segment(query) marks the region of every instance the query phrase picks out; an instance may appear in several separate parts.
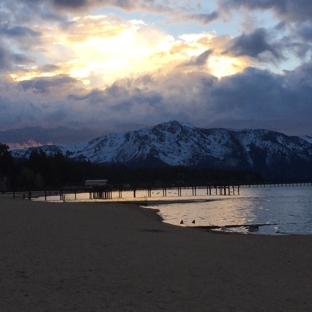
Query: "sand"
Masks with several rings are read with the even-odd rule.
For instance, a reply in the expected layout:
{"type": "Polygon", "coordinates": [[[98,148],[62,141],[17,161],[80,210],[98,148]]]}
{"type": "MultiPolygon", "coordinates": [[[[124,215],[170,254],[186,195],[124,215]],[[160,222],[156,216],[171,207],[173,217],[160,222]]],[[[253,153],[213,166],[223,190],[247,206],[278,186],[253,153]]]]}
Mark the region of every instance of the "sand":
{"type": "Polygon", "coordinates": [[[177,311],[312,311],[312,236],[275,236],[215,234],[198,230],[163,224],[152,210],[142,209],[133,204],[95,203],[60,203],[34,202],[18,199],[7,199],[4,195],[0,195],[0,311],[177,311]]]}

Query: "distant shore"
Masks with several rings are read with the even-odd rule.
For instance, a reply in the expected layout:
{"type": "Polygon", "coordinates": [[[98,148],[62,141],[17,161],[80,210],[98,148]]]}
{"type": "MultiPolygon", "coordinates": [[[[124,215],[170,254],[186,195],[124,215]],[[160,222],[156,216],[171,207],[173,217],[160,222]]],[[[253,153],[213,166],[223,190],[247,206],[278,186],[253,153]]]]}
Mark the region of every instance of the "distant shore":
{"type": "Polygon", "coordinates": [[[312,311],[312,285],[311,281],[312,261],[312,236],[293,235],[289,236],[220,235],[193,229],[174,226],[159,222],[161,218],[155,210],[140,208],[137,204],[121,203],[66,203],[36,202],[18,199],[12,199],[0,194],[0,284],[1,290],[0,311],[173,311],[312,311]]]}

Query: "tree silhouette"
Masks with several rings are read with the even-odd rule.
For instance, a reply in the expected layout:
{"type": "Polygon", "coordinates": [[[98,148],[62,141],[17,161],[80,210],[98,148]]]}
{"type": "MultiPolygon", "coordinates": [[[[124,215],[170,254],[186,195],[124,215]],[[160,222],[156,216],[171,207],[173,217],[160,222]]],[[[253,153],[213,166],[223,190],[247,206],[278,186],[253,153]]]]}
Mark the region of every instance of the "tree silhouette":
{"type": "Polygon", "coordinates": [[[1,144],[0,142],[0,176],[8,176],[12,174],[12,172],[14,165],[14,159],[12,156],[10,151],[9,150],[9,146],[5,144],[1,144]]]}

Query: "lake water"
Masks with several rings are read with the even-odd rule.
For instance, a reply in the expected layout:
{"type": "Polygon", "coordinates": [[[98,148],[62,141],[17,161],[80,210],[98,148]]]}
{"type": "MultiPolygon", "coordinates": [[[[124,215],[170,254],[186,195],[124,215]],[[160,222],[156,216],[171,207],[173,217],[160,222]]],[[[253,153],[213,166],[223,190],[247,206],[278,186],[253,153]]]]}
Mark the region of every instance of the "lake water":
{"type": "Polygon", "coordinates": [[[205,202],[161,204],[153,205],[148,205],[149,208],[155,208],[159,210],[164,222],[181,226],[220,226],[222,231],[259,234],[268,234],[272,235],[285,234],[312,234],[312,186],[294,186],[290,187],[264,187],[240,188],[240,196],[212,196],[206,197],[212,201],[205,202]],[[247,225],[261,225],[257,228],[251,227],[247,225]],[[231,226],[243,225],[239,227],[230,227],[231,226]]]}
{"type": "MultiPolygon", "coordinates": [[[[206,189],[197,189],[196,194],[198,196],[193,196],[193,192],[191,188],[182,189],[182,196],[178,197],[176,189],[167,189],[167,197],[163,197],[163,190],[154,190],[149,199],[147,191],[136,191],[136,200],[147,200],[147,205],[142,206],[149,208],[158,209],[160,215],[166,223],[181,226],[219,226],[221,231],[260,234],[276,235],[289,234],[312,234],[312,185],[305,186],[271,187],[240,187],[240,195],[235,194],[230,196],[218,195],[209,196],[206,189]],[[174,203],[175,200],[182,200],[190,200],[187,202],[174,203]],[[249,225],[259,225],[254,229],[249,225]],[[172,204],[167,202],[172,200],[172,204]],[[165,198],[166,202],[162,202],[165,198]]],[[[113,193],[113,201],[134,200],[132,191],[127,192],[123,192],[122,199],[118,199],[119,195],[117,191],[113,193]]],[[[88,200],[89,193],[76,194],[76,201],[82,201],[88,200]]],[[[47,200],[62,202],[59,196],[50,196],[47,200]]],[[[75,201],[74,194],[66,194],[66,201],[75,201]]],[[[111,200],[104,200],[108,202],[111,200]]]]}

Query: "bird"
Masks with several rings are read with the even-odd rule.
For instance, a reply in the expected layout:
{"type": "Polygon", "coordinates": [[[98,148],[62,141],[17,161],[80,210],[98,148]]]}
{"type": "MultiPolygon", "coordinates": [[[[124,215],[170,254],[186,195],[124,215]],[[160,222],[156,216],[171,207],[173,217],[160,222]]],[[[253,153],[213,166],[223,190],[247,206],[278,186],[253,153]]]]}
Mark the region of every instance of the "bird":
{"type": "Polygon", "coordinates": [[[183,224],[183,220],[182,221],[181,219],[180,224],[183,224]]]}
{"type": "Polygon", "coordinates": [[[195,220],[193,220],[192,223],[195,224],[195,220]]]}

